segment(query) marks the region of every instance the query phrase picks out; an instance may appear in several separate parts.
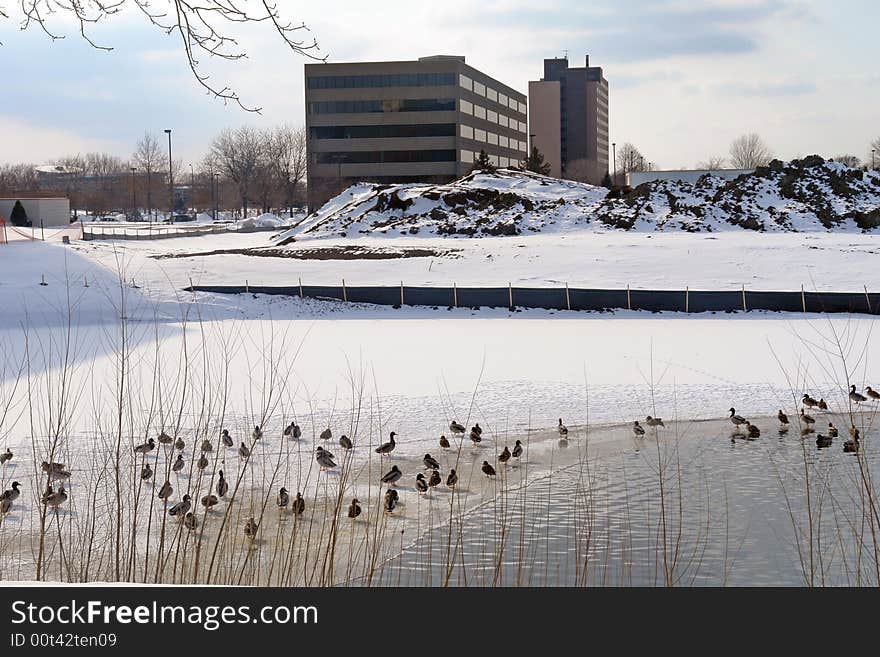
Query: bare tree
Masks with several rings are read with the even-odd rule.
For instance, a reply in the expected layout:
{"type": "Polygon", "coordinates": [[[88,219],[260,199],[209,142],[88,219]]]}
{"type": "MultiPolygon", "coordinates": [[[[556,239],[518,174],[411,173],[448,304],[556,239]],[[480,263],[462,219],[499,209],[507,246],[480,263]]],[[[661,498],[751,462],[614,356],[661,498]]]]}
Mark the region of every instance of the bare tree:
{"type": "Polygon", "coordinates": [[[701,170],[716,170],[725,168],[727,165],[727,160],[721,156],[712,156],[707,160],[696,163],[696,169],[701,170]]]}
{"type": "Polygon", "coordinates": [[[304,127],[296,128],[286,124],[275,128],[269,136],[267,147],[267,155],[270,165],[274,171],[274,176],[282,191],[284,206],[288,209],[289,215],[293,217],[293,206],[299,199],[299,190],[305,178],[307,161],[307,133],[304,127]]]}
{"type": "Polygon", "coordinates": [[[742,135],[732,142],[730,149],[730,159],[733,166],[739,169],[753,169],[759,166],[765,166],[769,163],[773,156],[769,148],[755,132],[747,135],[742,135]]]}
{"type": "Polygon", "coordinates": [[[876,167],[879,162],[880,164],[880,135],[871,142],[870,148],[869,157],[865,159],[870,162],[872,169],[876,167]]]}
{"type": "Polygon", "coordinates": [[[626,174],[635,171],[649,171],[653,169],[653,164],[646,160],[646,159],[639,149],[629,142],[625,142],[617,151],[618,174],[620,174],[620,179],[625,180],[626,174]]]}
{"type": "Polygon", "coordinates": [[[137,143],[132,159],[134,164],[145,178],[146,194],[146,210],[149,216],[152,211],[153,174],[161,170],[161,166],[164,161],[164,154],[157,136],[147,131],[137,143]]]}
{"type": "Polygon", "coordinates": [[[129,8],[140,14],[141,19],[156,28],[179,39],[187,64],[196,80],[208,93],[227,102],[232,101],[247,111],[259,111],[259,108],[245,106],[237,93],[231,88],[211,82],[208,75],[202,72],[200,58],[205,57],[236,61],[247,56],[231,30],[238,24],[266,24],[274,30],[288,48],[295,53],[319,61],[326,61],[326,56],[320,56],[318,43],[314,38],[300,38],[309,31],[305,24],[295,24],[284,19],[279,12],[275,0],[256,0],[252,2],[239,2],[234,0],[19,0],[10,11],[0,4],[0,18],[19,18],[22,29],[34,28],[41,30],[53,41],[65,37],[54,29],[56,23],[73,22],[79,35],[94,48],[110,52],[112,47],[97,43],[89,33],[95,25],[107,22],[129,8]]]}
{"type": "Polygon", "coordinates": [[[247,125],[235,130],[227,129],[223,131],[213,140],[206,165],[220,172],[222,176],[236,184],[243,214],[247,217],[248,201],[253,192],[264,154],[263,141],[261,133],[247,125]]]}
{"type": "Polygon", "coordinates": [[[849,167],[855,168],[859,168],[861,165],[861,160],[857,156],[850,154],[843,154],[832,157],[833,161],[844,164],[849,167]]]}

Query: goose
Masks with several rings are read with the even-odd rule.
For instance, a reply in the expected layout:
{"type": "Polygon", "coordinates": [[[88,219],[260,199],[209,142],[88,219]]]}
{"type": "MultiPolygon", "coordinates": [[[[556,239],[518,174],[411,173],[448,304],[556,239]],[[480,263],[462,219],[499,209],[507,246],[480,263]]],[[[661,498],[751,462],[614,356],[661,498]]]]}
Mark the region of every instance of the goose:
{"type": "Polygon", "coordinates": [[[458,476],[455,469],[451,469],[449,475],[447,476],[446,483],[447,487],[453,488],[458,482],[458,476]]]}
{"type": "Polygon", "coordinates": [[[201,505],[209,509],[219,503],[219,500],[217,496],[212,494],[208,494],[203,496],[201,500],[201,505]]]}
{"type": "Polygon", "coordinates": [[[761,434],[760,429],[756,426],[747,421],[745,424],[747,436],[750,439],[755,439],[759,438],[761,434]]]}
{"type": "Polygon", "coordinates": [[[464,425],[461,424],[454,420],[450,422],[449,429],[453,434],[464,434],[466,430],[464,425]]]}
{"type": "Polygon", "coordinates": [[[442,478],[438,470],[432,470],[429,479],[428,484],[431,488],[438,486],[442,482],[442,478]]]}
{"type": "Polygon", "coordinates": [[[302,515],[305,510],[305,501],[301,493],[302,492],[297,492],[296,497],[293,502],[292,507],[292,511],[297,515],[302,515]]]}
{"type": "Polygon", "coordinates": [[[180,437],[178,437],[175,441],[173,446],[175,450],[181,451],[185,448],[186,444],[184,440],[180,437]]]}
{"type": "Polygon", "coordinates": [[[739,431],[741,425],[745,424],[746,420],[741,416],[736,414],[735,408],[731,407],[729,410],[730,414],[729,418],[731,422],[735,425],[737,431],[739,431]]]}
{"type": "Polygon", "coordinates": [[[10,489],[4,491],[0,496],[0,501],[10,500],[10,502],[16,500],[20,495],[20,483],[16,481],[13,481],[10,489]]]}
{"type": "Polygon", "coordinates": [[[498,461],[502,463],[507,463],[511,457],[511,453],[507,446],[505,445],[504,449],[498,457],[498,461]]]}
{"type": "Polygon", "coordinates": [[[156,496],[161,499],[166,500],[170,497],[173,492],[173,487],[167,479],[164,484],[160,488],[156,496]]]}
{"type": "Polygon", "coordinates": [[[141,474],[141,478],[143,481],[147,481],[153,477],[153,471],[149,463],[146,463],[142,469],[141,474]]]}
{"type": "Polygon", "coordinates": [[[512,454],[513,457],[519,459],[523,452],[523,447],[521,442],[518,438],[515,442],[515,445],[512,454]]]}
{"type": "Polygon", "coordinates": [[[800,417],[803,422],[809,426],[813,425],[816,419],[809,415],[805,414],[804,408],[802,406],[800,414],[800,417]]]}
{"type": "Polygon", "coordinates": [[[330,428],[328,426],[328,428],[321,432],[320,437],[321,440],[328,440],[333,437],[332,436],[332,432],[330,428]]]}
{"type": "Polygon", "coordinates": [[[805,393],[802,398],[802,402],[804,406],[811,408],[817,407],[820,403],[809,395],[810,394],[805,393]]]}
{"type": "Polygon", "coordinates": [[[191,512],[187,512],[184,518],[184,525],[188,530],[193,531],[198,527],[198,521],[195,515],[191,512]]]}
{"type": "Polygon", "coordinates": [[[251,451],[244,442],[241,442],[240,446],[238,450],[240,456],[243,461],[249,458],[251,454],[251,451]]]}
{"type": "Polygon", "coordinates": [[[316,462],[320,465],[322,469],[331,469],[337,467],[337,465],[334,461],[331,454],[325,451],[319,446],[316,451],[316,462]]]}
{"type": "Polygon", "coordinates": [[[344,449],[349,450],[353,449],[353,442],[346,435],[342,435],[339,440],[340,446],[344,449]]]}
{"type": "Polygon", "coordinates": [[[860,444],[858,434],[850,440],[845,441],[843,445],[843,451],[846,453],[854,453],[859,451],[860,444]]]}
{"type": "Polygon", "coordinates": [[[833,438],[834,438],[838,437],[839,433],[837,428],[830,422],[829,421],[828,430],[828,435],[833,438]]]}
{"type": "Polygon", "coordinates": [[[223,470],[219,470],[219,478],[216,487],[217,494],[221,497],[225,497],[228,491],[229,485],[225,478],[223,470]]]}
{"type": "Polygon", "coordinates": [[[263,432],[260,426],[258,424],[256,427],[255,425],[253,432],[252,431],[252,436],[254,440],[260,440],[263,436],[263,432]]]}
{"type": "Polygon", "coordinates": [[[450,449],[451,446],[449,440],[444,436],[446,435],[441,435],[439,441],[439,445],[442,449],[446,450],[450,449]]]}
{"type": "Polygon", "coordinates": [[[647,425],[650,427],[656,427],[658,426],[665,427],[662,418],[653,418],[652,416],[648,415],[645,420],[647,425]]]}
{"type": "Polygon", "coordinates": [[[185,494],[180,502],[176,503],[172,507],[168,509],[168,515],[173,516],[178,516],[184,517],[191,507],[191,495],[185,494]]]}
{"type": "Polygon", "coordinates": [[[396,490],[390,489],[385,493],[384,504],[384,508],[387,513],[392,513],[396,507],[399,499],[399,496],[396,490]]]}
{"type": "Polygon", "coordinates": [[[427,492],[429,488],[428,483],[422,473],[418,473],[416,477],[415,488],[419,494],[423,494],[427,492]]]}
{"type": "Polygon", "coordinates": [[[69,498],[63,485],[59,487],[58,492],[54,492],[47,495],[44,501],[47,507],[52,507],[57,511],[58,507],[65,502],[69,498]]]}
{"type": "Polygon", "coordinates": [[[223,429],[221,433],[221,440],[224,445],[228,448],[234,446],[234,442],[229,433],[227,429],[223,429]]]}
{"type": "Polygon", "coordinates": [[[383,455],[390,454],[396,448],[396,444],[395,440],[396,432],[391,432],[389,437],[389,441],[382,444],[374,450],[377,454],[383,455]]]}
{"type": "Polygon", "coordinates": [[[153,450],[155,446],[155,440],[151,437],[147,442],[139,445],[134,448],[134,453],[145,454],[153,450]]]}
{"type": "Polygon", "coordinates": [[[11,461],[13,457],[13,454],[7,446],[5,453],[0,454],[0,465],[2,465],[9,461],[11,461]]]}
{"type": "Polygon", "coordinates": [[[258,530],[258,525],[253,517],[250,517],[245,524],[244,529],[244,533],[246,537],[252,540],[256,537],[258,530]]]}
{"type": "Polygon", "coordinates": [[[203,452],[197,462],[197,467],[199,470],[203,470],[208,467],[209,461],[206,455],[203,452]]]}
{"type": "Polygon", "coordinates": [[[568,432],[568,428],[563,423],[562,419],[560,417],[558,421],[558,425],[557,429],[560,436],[567,436],[568,432]]]}
{"type": "Polygon", "coordinates": [[[789,420],[788,415],[784,413],[782,409],[779,409],[777,417],[780,424],[784,426],[789,426],[789,420]]]}
{"type": "Polygon", "coordinates": [[[818,448],[823,448],[831,446],[833,442],[833,440],[830,436],[826,436],[822,434],[818,434],[816,442],[818,448]]]}
{"type": "Polygon", "coordinates": [[[391,470],[384,474],[380,479],[381,483],[387,484],[395,486],[397,481],[404,475],[399,469],[397,465],[393,465],[391,470]]]}
{"type": "Polygon", "coordinates": [[[164,431],[161,431],[158,437],[158,442],[161,444],[169,444],[173,442],[173,438],[164,431]]]}
{"type": "Polygon", "coordinates": [[[178,454],[177,457],[172,466],[172,470],[175,472],[179,472],[183,470],[185,466],[185,462],[182,454],[178,454]]]}
{"type": "Polygon", "coordinates": [[[470,440],[476,445],[477,443],[481,442],[482,429],[480,427],[478,423],[473,427],[471,428],[469,436],[470,440]]]}
{"type": "Polygon", "coordinates": [[[850,400],[858,404],[862,402],[867,401],[867,398],[856,391],[856,386],[852,384],[849,396],[850,400]]]}
{"type": "Polygon", "coordinates": [[[351,502],[348,509],[348,518],[352,519],[356,518],[361,514],[362,510],[358,499],[354,498],[351,502]]]}
{"type": "Polygon", "coordinates": [[[487,462],[489,461],[484,460],[481,469],[484,474],[488,477],[492,477],[496,475],[496,472],[492,465],[487,462]]]}
{"type": "Polygon", "coordinates": [[[871,386],[866,386],[865,390],[868,397],[875,400],[880,400],[880,395],[877,391],[873,390],[871,386]]]}
{"type": "Polygon", "coordinates": [[[632,430],[633,434],[637,437],[641,437],[645,435],[645,429],[641,426],[637,420],[633,422],[632,430]]]}
{"type": "Polygon", "coordinates": [[[828,406],[824,399],[825,398],[820,398],[820,399],[817,405],[820,410],[824,411],[828,411],[828,406]]]}
{"type": "Polygon", "coordinates": [[[204,439],[201,445],[201,451],[205,453],[212,452],[213,450],[213,446],[210,440],[206,439],[204,439]]]}
{"type": "Polygon", "coordinates": [[[277,506],[283,510],[288,506],[290,500],[288,491],[285,487],[281,487],[278,494],[277,499],[277,506]]]}
{"type": "Polygon", "coordinates": [[[426,469],[439,470],[440,466],[439,462],[428,453],[426,453],[423,459],[423,462],[426,469]]]}

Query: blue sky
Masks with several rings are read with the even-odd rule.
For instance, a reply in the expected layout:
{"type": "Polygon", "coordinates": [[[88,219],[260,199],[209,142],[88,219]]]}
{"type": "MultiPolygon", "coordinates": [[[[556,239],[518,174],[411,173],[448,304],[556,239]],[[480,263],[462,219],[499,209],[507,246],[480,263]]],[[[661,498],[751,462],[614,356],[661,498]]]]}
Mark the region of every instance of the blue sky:
{"type": "MultiPolygon", "coordinates": [[[[602,65],[610,84],[612,140],[634,142],[650,160],[665,168],[688,167],[710,156],[726,154],[730,141],[743,132],[758,132],[781,158],[815,152],[830,155],[849,151],[864,158],[870,141],[880,135],[880,4],[869,0],[726,0],[699,2],[648,0],[575,2],[488,0],[481,2],[342,2],[306,3],[278,0],[279,9],[293,22],[306,21],[331,61],[410,59],[429,54],[464,54],[472,65],[525,92],[528,80],[540,78],[543,58],[567,53],[575,66],[589,53],[592,65],[602,65]]],[[[68,38],[52,42],[39,30],[20,31],[14,17],[0,23],[0,78],[5,99],[0,104],[0,162],[44,161],[76,151],[105,150],[127,157],[142,131],[173,128],[175,154],[187,162],[199,160],[218,129],[245,124],[303,123],[303,59],[287,51],[266,25],[234,29],[249,57],[239,62],[210,62],[207,67],[215,80],[238,90],[247,102],[264,108],[261,115],[249,114],[205,95],[192,78],[176,41],[132,14],[122,14],[92,33],[100,43],[115,47],[110,54],[92,49],[67,25],[56,26],[68,38]]]]}

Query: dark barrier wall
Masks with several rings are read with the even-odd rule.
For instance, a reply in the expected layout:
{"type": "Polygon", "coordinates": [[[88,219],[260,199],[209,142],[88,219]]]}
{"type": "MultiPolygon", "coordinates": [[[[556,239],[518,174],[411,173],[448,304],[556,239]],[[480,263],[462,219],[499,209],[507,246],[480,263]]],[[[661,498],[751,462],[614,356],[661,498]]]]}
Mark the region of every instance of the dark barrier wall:
{"type": "Polygon", "coordinates": [[[228,294],[251,293],[293,296],[395,306],[404,305],[478,307],[510,307],[597,311],[612,309],[689,312],[723,312],[757,310],[793,312],[878,314],[880,310],[880,293],[865,293],[749,291],[612,290],[608,289],[496,287],[477,288],[473,287],[375,286],[346,287],[338,286],[221,286],[199,285],[186,290],[228,294]]]}

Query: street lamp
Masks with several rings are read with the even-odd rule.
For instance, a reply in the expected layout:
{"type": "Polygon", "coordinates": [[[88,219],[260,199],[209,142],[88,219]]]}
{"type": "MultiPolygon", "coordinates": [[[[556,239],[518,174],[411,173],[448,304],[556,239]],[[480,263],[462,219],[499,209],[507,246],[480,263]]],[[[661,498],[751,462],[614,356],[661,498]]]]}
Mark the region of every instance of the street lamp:
{"type": "Polygon", "coordinates": [[[192,163],[190,164],[191,172],[191,182],[190,189],[191,205],[191,209],[194,215],[196,214],[195,197],[194,174],[194,167],[192,163]]]}
{"type": "Polygon", "coordinates": [[[614,179],[614,183],[616,186],[617,182],[617,178],[616,157],[616,143],[612,141],[613,159],[614,179]]]}
{"type": "Polygon", "coordinates": [[[136,188],[135,173],[138,169],[135,167],[130,167],[131,175],[132,197],[132,219],[136,219],[136,188]]]}
{"type": "Polygon", "coordinates": [[[873,149],[871,150],[872,160],[872,170],[876,169],[875,168],[875,149],[873,149]]]}
{"type": "Polygon", "coordinates": [[[220,172],[212,172],[212,186],[213,214],[213,218],[215,222],[217,221],[218,209],[219,181],[220,172]]]}
{"type": "Polygon", "coordinates": [[[174,223],[173,177],[172,152],[172,129],[165,129],[164,131],[168,136],[169,173],[168,171],[169,179],[169,211],[170,223],[174,223]]]}

